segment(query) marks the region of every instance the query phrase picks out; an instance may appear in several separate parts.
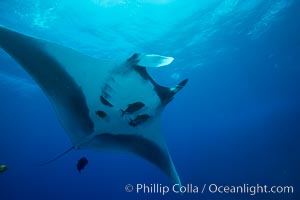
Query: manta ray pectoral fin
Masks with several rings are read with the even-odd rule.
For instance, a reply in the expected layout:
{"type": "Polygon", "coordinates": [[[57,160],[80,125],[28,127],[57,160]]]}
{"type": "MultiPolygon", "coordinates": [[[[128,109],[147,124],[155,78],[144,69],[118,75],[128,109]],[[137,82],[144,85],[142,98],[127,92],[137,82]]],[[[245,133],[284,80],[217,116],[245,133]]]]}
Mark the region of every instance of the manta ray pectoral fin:
{"type": "Polygon", "coordinates": [[[169,57],[153,54],[138,54],[136,53],[130,58],[126,61],[129,61],[133,63],[138,66],[143,67],[159,67],[168,65],[173,62],[174,58],[173,57],[169,57]]]}
{"type": "Polygon", "coordinates": [[[165,144],[162,143],[164,142],[156,137],[155,141],[141,135],[125,134],[118,134],[104,133],[96,136],[93,141],[88,144],[88,148],[101,151],[109,150],[107,151],[126,152],[131,153],[139,156],[155,165],[159,168],[175,183],[181,185],[180,180],[171,158],[165,144]]]}
{"type": "Polygon", "coordinates": [[[71,139],[74,146],[80,143],[81,138],[85,137],[93,132],[94,125],[89,115],[89,110],[87,100],[87,93],[84,91],[93,91],[93,86],[97,87],[102,82],[103,78],[108,72],[108,67],[98,60],[66,47],[61,46],[57,44],[22,34],[4,27],[0,26],[0,47],[4,50],[20,64],[30,75],[45,93],[52,104],[63,127],[71,139]],[[97,86],[96,81],[100,82],[97,86]],[[89,84],[87,80],[91,82],[89,84]]]}

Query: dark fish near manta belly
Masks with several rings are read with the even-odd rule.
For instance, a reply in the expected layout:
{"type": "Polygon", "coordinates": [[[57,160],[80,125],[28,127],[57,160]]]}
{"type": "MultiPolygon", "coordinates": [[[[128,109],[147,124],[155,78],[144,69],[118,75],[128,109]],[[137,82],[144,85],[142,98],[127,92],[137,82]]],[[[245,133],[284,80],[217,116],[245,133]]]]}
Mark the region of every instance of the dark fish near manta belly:
{"type": "Polygon", "coordinates": [[[147,114],[143,114],[141,115],[136,115],[138,116],[134,119],[130,119],[129,125],[134,126],[136,126],[141,124],[147,121],[150,117],[151,116],[147,114]]]}
{"type": "Polygon", "coordinates": [[[79,160],[78,161],[77,166],[77,170],[78,170],[80,174],[82,169],[83,170],[86,166],[88,163],[88,162],[87,158],[83,157],[79,160]]]}
{"type": "Polygon", "coordinates": [[[124,110],[121,109],[122,115],[122,117],[127,113],[131,114],[139,110],[145,106],[145,104],[141,102],[136,102],[134,103],[128,104],[128,107],[124,110]]]}

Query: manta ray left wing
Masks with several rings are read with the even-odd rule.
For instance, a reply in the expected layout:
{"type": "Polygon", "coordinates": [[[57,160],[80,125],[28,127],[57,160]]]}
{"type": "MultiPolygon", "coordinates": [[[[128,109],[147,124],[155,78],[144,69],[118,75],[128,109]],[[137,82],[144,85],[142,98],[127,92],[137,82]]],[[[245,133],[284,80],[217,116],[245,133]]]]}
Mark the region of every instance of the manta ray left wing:
{"type": "Polygon", "coordinates": [[[180,180],[172,161],[162,135],[160,121],[160,115],[165,105],[172,100],[174,95],[186,85],[187,79],[172,88],[161,86],[154,81],[147,72],[146,67],[158,67],[170,64],[174,58],[154,55],[135,54],[127,60],[121,61],[105,61],[93,58],[69,48],[18,33],[0,26],[0,46],[10,55],[26,70],[42,89],[52,104],[63,127],[70,138],[75,149],[91,149],[102,151],[129,152],[144,158],[157,166],[174,182],[180,184],[180,180]]]}

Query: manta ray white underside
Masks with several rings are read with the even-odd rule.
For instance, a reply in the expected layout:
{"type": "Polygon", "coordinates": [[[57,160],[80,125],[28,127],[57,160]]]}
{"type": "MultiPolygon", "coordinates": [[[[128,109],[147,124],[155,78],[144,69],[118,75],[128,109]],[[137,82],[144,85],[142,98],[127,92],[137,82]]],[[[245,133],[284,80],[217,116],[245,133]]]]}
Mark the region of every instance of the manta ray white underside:
{"type": "Polygon", "coordinates": [[[74,149],[91,149],[99,151],[111,151],[132,153],[149,161],[158,167],[174,182],[181,183],[162,136],[160,121],[160,116],[163,109],[178,91],[187,83],[187,79],[183,81],[173,88],[161,86],[154,81],[146,71],[146,67],[158,67],[170,64],[174,58],[155,55],[136,54],[125,60],[113,60],[108,61],[96,59],[66,47],[19,33],[0,26],[0,46],[24,68],[42,89],[52,104],[63,127],[73,143],[74,149]]]}

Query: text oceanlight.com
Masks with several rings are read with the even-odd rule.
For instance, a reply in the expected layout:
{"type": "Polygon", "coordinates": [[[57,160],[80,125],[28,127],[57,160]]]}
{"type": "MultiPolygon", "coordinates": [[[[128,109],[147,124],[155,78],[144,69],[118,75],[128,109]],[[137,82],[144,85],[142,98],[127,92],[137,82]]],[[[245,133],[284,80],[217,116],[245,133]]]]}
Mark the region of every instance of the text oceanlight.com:
{"type": "Polygon", "coordinates": [[[294,186],[272,186],[256,184],[254,185],[246,184],[238,185],[234,185],[228,186],[230,185],[206,184],[200,185],[188,184],[182,185],[176,184],[169,186],[157,183],[149,184],[142,184],[134,184],[136,185],[128,184],[124,187],[126,192],[131,192],[139,194],[158,194],[165,195],[170,193],[181,194],[202,194],[206,193],[217,194],[247,194],[252,196],[259,194],[294,194],[294,186]]]}

